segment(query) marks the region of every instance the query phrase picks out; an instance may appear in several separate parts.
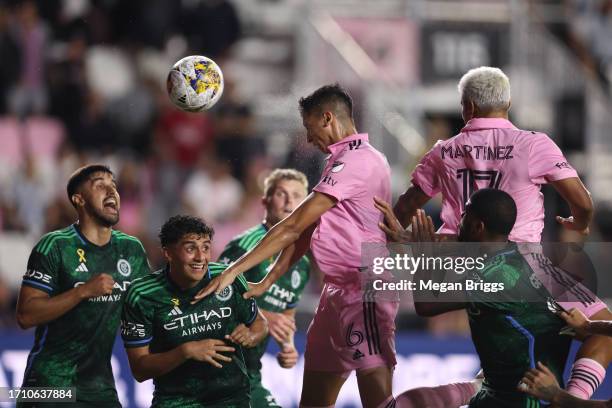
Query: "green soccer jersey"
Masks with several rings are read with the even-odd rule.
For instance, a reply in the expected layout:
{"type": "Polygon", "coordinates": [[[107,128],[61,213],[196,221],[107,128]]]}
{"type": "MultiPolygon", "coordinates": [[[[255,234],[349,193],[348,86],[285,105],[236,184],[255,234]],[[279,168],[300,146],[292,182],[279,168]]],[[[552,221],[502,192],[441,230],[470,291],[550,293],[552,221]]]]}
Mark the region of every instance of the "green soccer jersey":
{"type": "MultiPolygon", "coordinates": [[[[134,282],[128,293],[122,319],[122,337],[127,348],[149,345],[151,353],[159,353],[169,351],[186,342],[207,339],[225,339],[241,323],[248,325],[254,321],[258,313],[255,300],[245,300],[242,296],[247,289],[246,281],[241,277],[219,294],[207,296],[197,303],[191,305],[194,295],[214,277],[226,269],[226,264],[209,263],[208,273],[195,287],[183,291],[173,283],[169,277],[167,268],[134,282]]],[[[153,407],[249,407],[249,384],[242,346],[231,344],[237,349],[232,355],[233,362],[222,362],[223,368],[217,368],[207,363],[189,360],[166,374],[154,379],[155,389],[153,401],[153,407]]]]}
{"type": "MultiPolygon", "coordinates": [[[[306,255],[297,262],[262,295],[256,299],[258,307],[267,311],[279,313],[296,306],[309,279],[310,267],[310,261],[306,255]]],[[[227,244],[218,261],[228,264],[234,261],[254,247],[263,238],[267,231],[265,225],[260,224],[237,236],[227,244]]],[[[249,370],[249,376],[256,381],[261,381],[261,359],[265,352],[270,336],[253,348],[246,351],[247,363],[249,370]]],[[[258,265],[245,272],[244,276],[248,282],[259,282],[264,278],[274,260],[273,256],[258,265]]]]}
{"type": "Polygon", "coordinates": [[[48,293],[52,298],[86,282],[96,274],[105,273],[111,275],[115,282],[112,294],[84,300],[75,307],[60,317],[36,328],[34,345],[28,357],[23,383],[23,387],[75,387],[77,401],[98,402],[108,406],[119,405],[110,363],[112,350],[120,319],[123,300],[132,280],[149,274],[149,268],[144,248],[138,239],[118,231],[112,231],[110,242],[103,246],[94,245],[82,235],[76,225],[46,234],[32,250],[22,284],[48,293]]]}
{"type": "Polygon", "coordinates": [[[468,278],[486,282],[504,283],[504,290],[497,292],[472,291],[467,293],[469,297],[468,314],[472,336],[485,376],[483,390],[474,398],[470,407],[538,407],[540,403],[515,389],[526,371],[534,366],[538,360],[549,367],[560,383],[571,341],[568,336],[560,336],[559,332],[565,325],[563,321],[548,309],[547,301],[552,298],[549,292],[545,289],[514,244],[510,244],[508,248],[492,257],[478,274],[468,278]]]}

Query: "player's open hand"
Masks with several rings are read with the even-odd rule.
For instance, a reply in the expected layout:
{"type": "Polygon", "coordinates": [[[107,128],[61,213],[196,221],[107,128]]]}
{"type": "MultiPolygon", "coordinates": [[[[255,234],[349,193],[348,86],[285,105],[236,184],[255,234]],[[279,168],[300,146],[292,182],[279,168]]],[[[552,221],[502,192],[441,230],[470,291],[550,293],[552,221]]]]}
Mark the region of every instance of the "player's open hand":
{"type": "Polygon", "coordinates": [[[81,296],[86,299],[103,295],[109,295],[112,293],[115,282],[113,278],[107,274],[103,273],[94,276],[91,278],[84,284],[78,287],[81,293],[81,296]]]}
{"type": "Polygon", "coordinates": [[[235,343],[247,348],[253,348],[257,343],[257,339],[255,335],[251,331],[248,327],[243,324],[239,324],[233,331],[230,335],[226,335],[225,338],[235,343]]]}
{"type": "Polygon", "coordinates": [[[277,355],[277,360],[279,365],[283,368],[288,369],[294,367],[297,363],[299,356],[298,352],[292,344],[288,343],[283,343],[281,351],[277,355]]]}
{"type": "Polygon", "coordinates": [[[537,367],[526,372],[518,387],[519,390],[541,400],[551,401],[557,393],[561,391],[560,387],[554,375],[545,365],[538,361],[537,367]]]}
{"type": "Polygon", "coordinates": [[[576,223],[573,216],[567,217],[556,216],[556,221],[563,226],[563,227],[577,232],[584,236],[589,235],[590,231],[589,226],[580,225],[576,223]]]}
{"type": "Polygon", "coordinates": [[[297,329],[294,319],[291,317],[281,313],[275,313],[262,310],[262,313],[268,322],[269,333],[280,345],[292,338],[297,329]]]}
{"type": "Polygon", "coordinates": [[[437,242],[438,238],[435,232],[435,229],[431,217],[426,215],[425,211],[422,209],[417,209],[415,216],[412,217],[412,221],[411,223],[412,227],[411,240],[415,242],[437,242]]]}
{"type": "Polygon", "coordinates": [[[243,294],[243,298],[247,299],[255,297],[259,297],[263,295],[269,288],[270,286],[265,279],[258,283],[254,283],[248,282],[249,288],[250,289],[243,294]]]}
{"type": "Polygon", "coordinates": [[[231,362],[232,358],[220,353],[223,352],[231,353],[235,351],[235,348],[227,345],[223,340],[215,339],[204,339],[206,340],[192,341],[184,344],[184,347],[187,358],[202,362],[206,362],[218,368],[222,368],[221,362],[231,362]]]}
{"type": "Polygon", "coordinates": [[[563,311],[559,311],[558,315],[565,320],[568,325],[575,329],[576,333],[580,335],[587,335],[586,330],[587,332],[590,323],[589,319],[579,310],[573,307],[569,312],[563,311]]]}
{"type": "Polygon", "coordinates": [[[393,242],[406,242],[411,240],[411,236],[409,232],[404,229],[394,213],[389,203],[377,197],[374,197],[374,206],[383,213],[385,222],[379,222],[379,228],[385,232],[388,241],[393,242]]]}
{"type": "Polygon", "coordinates": [[[221,293],[224,289],[232,284],[237,276],[230,270],[231,266],[218,276],[214,278],[202,289],[195,295],[193,301],[190,303],[194,304],[198,302],[205,297],[213,293],[217,294],[221,293]]]}

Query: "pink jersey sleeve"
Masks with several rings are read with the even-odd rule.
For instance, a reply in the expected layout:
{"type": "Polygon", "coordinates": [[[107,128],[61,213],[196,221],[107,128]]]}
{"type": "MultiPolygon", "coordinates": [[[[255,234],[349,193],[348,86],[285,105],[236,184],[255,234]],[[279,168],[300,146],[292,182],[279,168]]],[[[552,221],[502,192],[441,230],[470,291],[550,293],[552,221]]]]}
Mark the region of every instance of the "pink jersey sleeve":
{"type": "Polygon", "coordinates": [[[437,148],[441,142],[440,140],[428,153],[426,153],[414,170],[412,176],[412,184],[418,186],[426,194],[431,197],[437,194],[440,190],[438,178],[438,173],[434,159],[435,155],[438,150],[437,148]]]}
{"type": "Polygon", "coordinates": [[[528,168],[530,180],[535,184],[544,184],[548,182],[560,180],[574,177],[578,177],[577,173],[574,168],[570,165],[558,146],[545,134],[537,134],[531,142],[531,146],[528,161],[528,168]]]}
{"type": "Polygon", "coordinates": [[[338,160],[335,160],[331,165],[327,165],[318,184],[312,190],[329,195],[340,201],[356,197],[364,193],[367,189],[364,180],[363,168],[360,168],[358,161],[342,161],[346,157],[342,157],[338,160]]]}

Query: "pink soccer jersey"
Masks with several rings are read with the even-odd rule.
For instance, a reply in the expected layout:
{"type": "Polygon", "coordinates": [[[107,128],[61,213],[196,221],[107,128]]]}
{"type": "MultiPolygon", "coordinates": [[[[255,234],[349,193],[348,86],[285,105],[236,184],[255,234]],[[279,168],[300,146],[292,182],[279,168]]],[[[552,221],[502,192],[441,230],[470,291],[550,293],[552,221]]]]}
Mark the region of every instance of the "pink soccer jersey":
{"type": "Polygon", "coordinates": [[[385,156],[370,145],[367,134],[354,134],[328,147],[331,153],[322,174],[322,178],[313,190],[333,197],[338,201],[335,206],[322,215],[311,239],[311,249],[315,260],[328,281],[336,283],[357,282],[357,268],[362,267],[361,251],[363,243],[385,243],[387,239],[377,224],[382,220],[382,213],[374,207],[373,197],[376,196],[389,202],[391,198],[390,187],[390,169],[385,156]]]}
{"type": "Polygon", "coordinates": [[[479,188],[497,188],[509,193],[517,204],[517,219],[510,236],[511,240],[519,242],[540,242],[544,221],[544,201],[540,186],[548,182],[577,177],[577,173],[569,164],[558,146],[545,134],[517,129],[510,121],[499,118],[475,118],[470,120],[457,136],[445,141],[438,141],[434,146],[422,159],[414,171],[412,182],[421,188],[426,195],[433,196],[441,191],[443,198],[441,217],[443,224],[438,232],[445,233],[457,233],[462,211],[470,195],[479,188]]]}

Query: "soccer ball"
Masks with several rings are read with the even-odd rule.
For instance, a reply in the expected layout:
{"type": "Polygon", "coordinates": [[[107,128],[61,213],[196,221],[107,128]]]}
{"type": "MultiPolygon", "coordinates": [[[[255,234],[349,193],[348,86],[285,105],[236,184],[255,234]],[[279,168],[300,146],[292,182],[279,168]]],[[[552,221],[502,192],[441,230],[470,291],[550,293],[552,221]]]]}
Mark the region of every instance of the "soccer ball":
{"type": "Polygon", "coordinates": [[[167,79],[167,89],[170,99],[176,106],[185,111],[192,112],[199,112],[210,109],[220,98],[223,92],[224,84],[222,71],[214,61],[204,56],[188,56],[176,62],[169,72],[167,79]]]}

